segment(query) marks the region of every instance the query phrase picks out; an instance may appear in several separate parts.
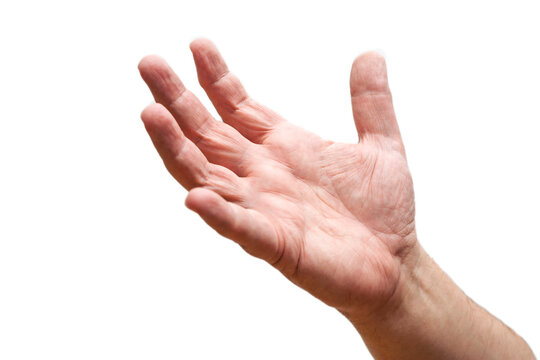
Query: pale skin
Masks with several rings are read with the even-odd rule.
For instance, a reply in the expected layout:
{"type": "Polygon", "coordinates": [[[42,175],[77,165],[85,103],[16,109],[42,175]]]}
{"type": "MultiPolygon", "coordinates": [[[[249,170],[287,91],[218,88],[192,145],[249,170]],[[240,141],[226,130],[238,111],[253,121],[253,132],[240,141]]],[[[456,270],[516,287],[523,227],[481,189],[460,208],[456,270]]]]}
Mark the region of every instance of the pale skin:
{"type": "Polygon", "coordinates": [[[266,261],[294,283],[342,313],[351,321],[376,359],[535,359],[524,339],[469,299],[432,261],[419,244],[415,229],[415,208],[413,187],[388,85],[384,58],[373,51],[361,55],[353,63],[350,80],[353,115],[359,139],[357,144],[337,143],[320,137],[292,124],[251,98],[235,75],[231,73],[214,44],[204,38],[191,43],[199,81],[223,121],[217,121],[184,85],[165,61],[156,56],[147,56],[139,63],[139,70],[157,102],[145,108],[141,116],[147,130],[166,167],[176,180],[189,191],[185,204],[220,234],[236,242],[248,253],[266,261]]]}

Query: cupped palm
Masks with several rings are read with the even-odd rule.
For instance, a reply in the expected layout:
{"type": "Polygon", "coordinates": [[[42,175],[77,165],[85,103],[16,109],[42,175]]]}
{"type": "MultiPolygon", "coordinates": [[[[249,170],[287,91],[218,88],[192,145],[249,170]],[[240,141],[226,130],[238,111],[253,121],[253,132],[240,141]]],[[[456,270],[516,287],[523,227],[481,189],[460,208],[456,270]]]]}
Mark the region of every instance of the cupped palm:
{"type": "Polygon", "coordinates": [[[351,91],[354,117],[360,140],[358,144],[343,144],[325,140],[286,121],[248,96],[238,79],[230,72],[214,45],[207,40],[199,39],[191,44],[200,82],[224,121],[216,121],[192,93],[188,91],[167,64],[155,55],[144,58],[138,66],[157,103],[143,110],[142,118],[154,144],[172,175],[189,190],[186,205],[197,213],[219,233],[237,242],[249,253],[269,262],[293,282],[327,303],[343,311],[360,308],[368,312],[387,301],[398,285],[402,258],[416,243],[414,219],[414,197],[412,184],[388,86],[384,59],[376,53],[366,53],[355,60],[351,74],[351,91]]]}

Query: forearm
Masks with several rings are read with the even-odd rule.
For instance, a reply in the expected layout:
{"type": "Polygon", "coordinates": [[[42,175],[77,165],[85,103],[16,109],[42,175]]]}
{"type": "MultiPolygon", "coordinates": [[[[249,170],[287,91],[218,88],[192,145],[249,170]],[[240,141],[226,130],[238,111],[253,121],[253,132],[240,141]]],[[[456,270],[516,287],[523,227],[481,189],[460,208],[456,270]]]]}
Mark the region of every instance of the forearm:
{"type": "Polygon", "coordinates": [[[468,298],[418,245],[408,256],[403,265],[403,270],[399,285],[391,299],[371,319],[361,321],[352,314],[346,314],[363,338],[370,351],[376,359],[535,359],[533,353],[524,340],[499,320],[468,298]]]}

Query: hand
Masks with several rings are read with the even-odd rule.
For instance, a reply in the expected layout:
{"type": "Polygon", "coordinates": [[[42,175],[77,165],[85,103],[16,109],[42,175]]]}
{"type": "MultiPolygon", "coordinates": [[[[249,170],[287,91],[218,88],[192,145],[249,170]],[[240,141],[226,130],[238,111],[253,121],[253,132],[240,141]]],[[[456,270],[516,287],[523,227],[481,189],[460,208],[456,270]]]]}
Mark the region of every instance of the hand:
{"type": "Polygon", "coordinates": [[[340,311],[351,321],[376,359],[482,359],[535,358],[526,342],[500,321],[469,299],[433,261],[423,250],[416,239],[413,188],[388,86],[384,59],[375,53],[364,54],[354,61],[350,79],[354,121],[359,135],[359,144],[342,144],[322,139],[289,123],[249,97],[236,77],[230,73],[214,45],[206,40],[196,40],[191,46],[201,84],[224,122],[216,121],[192,93],[188,91],[164,61],[154,56],[144,58],[138,67],[157,101],[142,112],[142,119],[169,172],[189,191],[185,203],[219,233],[237,242],[249,253],[267,261],[293,282],[340,311]]]}
{"type": "Polygon", "coordinates": [[[249,253],[267,261],[293,282],[328,304],[345,313],[366,316],[387,303],[398,287],[402,265],[406,256],[416,244],[413,188],[389,90],[384,58],[376,53],[367,53],[354,60],[350,81],[354,119],[359,136],[359,144],[333,143],[295,126],[249,97],[238,79],[231,73],[214,45],[207,40],[199,39],[191,44],[199,81],[223,120],[216,121],[163,60],[155,56],[146,57],[140,63],[139,68],[157,103],[149,106],[142,112],[142,119],[153,142],[169,171],[189,192],[186,201],[187,207],[198,213],[216,231],[238,243],[249,253]]]}

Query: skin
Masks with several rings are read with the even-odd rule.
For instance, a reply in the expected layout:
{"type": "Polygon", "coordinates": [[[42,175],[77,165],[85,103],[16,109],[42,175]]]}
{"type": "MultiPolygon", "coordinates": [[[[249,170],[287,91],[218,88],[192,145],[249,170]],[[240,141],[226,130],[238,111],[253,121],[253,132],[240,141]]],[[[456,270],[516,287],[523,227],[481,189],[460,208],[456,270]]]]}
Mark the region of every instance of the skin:
{"type": "Polygon", "coordinates": [[[415,211],[413,187],[388,85],[384,57],[372,51],[361,55],[353,63],[350,80],[353,115],[359,139],[357,144],[334,143],[295,126],[276,113],[253,100],[227,66],[215,46],[207,39],[197,39],[191,45],[199,80],[223,121],[217,121],[184,85],[164,60],[156,56],[145,57],[139,64],[139,70],[157,102],[144,109],[141,118],[167,169],[189,191],[185,205],[197,213],[220,234],[235,241],[248,253],[266,261],[294,283],[341,312],[353,323],[376,358],[449,358],[491,358],[487,346],[494,335],[509,338],[501,354],[515,354],[517,348],[527,358],[534,358],[524,341],[484,310],[472,303],[430,259],[418,243],[415,228],[415,211]],[[462,335],[464,326],[480,340],[470,345],[471,334],[462,335]],[[424,326],[429,319],[437,326],[424,326]],[[460,354],[450,350],[458,346],[460,354]],[[477,323],[489,326],[477,328],[477,323]]]}

